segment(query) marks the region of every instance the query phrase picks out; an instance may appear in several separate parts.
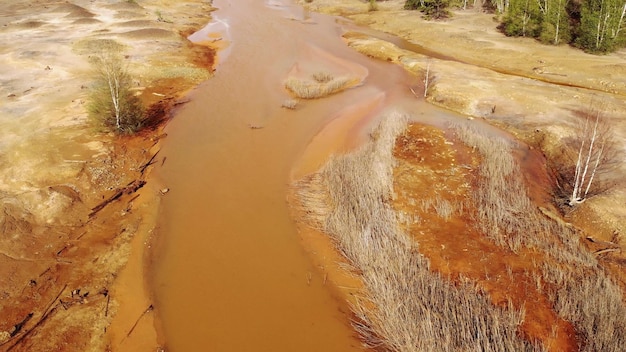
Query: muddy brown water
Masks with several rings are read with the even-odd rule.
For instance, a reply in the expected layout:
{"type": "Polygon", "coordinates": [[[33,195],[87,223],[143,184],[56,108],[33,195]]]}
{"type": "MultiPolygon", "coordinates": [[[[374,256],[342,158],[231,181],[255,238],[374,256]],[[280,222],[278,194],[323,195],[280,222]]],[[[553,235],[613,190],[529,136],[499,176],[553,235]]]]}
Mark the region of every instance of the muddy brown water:
{"type": "MultiPolygon", "coordinates": [[[[163,199],[158,228],[158,241],[153,258],[153,287],[163,338],[169,351],[363,351],[350,325],[349,309],[337,296],[303,249],[285,200],[293,166],[305,152],[308,144],[326,125],[347,117],[350,123],[342,135],[330,134],[325,142],[340,147],[355,144],[342,141],[365,135],[369,123],[390,106],[399,106],[425,120],[457,118],[417,102],[408,87],[419,86],[419,78],[410,76],[397,66],[370,59],[348,48],[341,39],[342,29],[334,17],[307,13],[290,2],[239,0],[235,2],[216,1],[215,21],[192,39],[200,41],[224,41],[215,76],[192,93],[190,102],[181,108],[167,129],[168,136],[160,153],[167,160],[156,172],[156,179],[171,190],[163,199]],[[360,75],[364,82],[359,86],[327,98],[300,102],[294,111],[280,107],[289,96],[282,84],[290,73],[311,73],[326,71],[336,75],[360,75]]],[[[319,165],[304,166],[308,171],[319,165]]]]}
{"type": "Polygon", "coordinates": [[[218,27],[224,32],[219,36],[210,36],[230,42],[227,56],[222,55],[214,77],[191,94],[191,102],[184,106],[167,128],[168,135],[160,154],[168,158],[155,177],[172,190],[163,199],[158,232],[160,240],[154,259],[153,287],[166,345],[169,351],[360,351],[361,346],[350,325],[348,309],[334,294],[302,248],[285,201],[291,166],[316,132],[346,106],[365,102],[384,91],[394,91],[394,85],[408,87],[410,78],[392,64],[377,63],[347,48],[340,38],[341,31],[332,18],[314,15],[305,24],[299,8],[274,2],[271,7],[256,0],[216,3],[219,10],[213,14],[223,23],[218,27]],[[295,67],[305,71],[326,70],[334,73],[359,72],[368,74],[362,86],[325,99],[301,102],[295,112],[280,107],[288,97],[282,82],[295,67]]]}

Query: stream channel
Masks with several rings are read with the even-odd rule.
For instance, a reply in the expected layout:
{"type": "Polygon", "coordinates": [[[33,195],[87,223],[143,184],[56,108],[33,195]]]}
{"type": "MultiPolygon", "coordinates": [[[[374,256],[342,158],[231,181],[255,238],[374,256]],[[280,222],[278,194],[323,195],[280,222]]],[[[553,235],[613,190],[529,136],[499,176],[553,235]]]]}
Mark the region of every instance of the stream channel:
{"type": "Polygon", "coordinates": [[[158,227],[158,245],[154,254],[152,283],[163,336],[168,351],[363,351],[350,325],[349,308],[325,282],[324,275],[303,248],[286,202],[286,196],[294,167],[307,151],[307,147],[314,138],[321,147],[300,164],[300,173],[313,171],[334,151],[352,147],[366,134],[372,122],[393,105],[423,120],[448,120],[456,117],[426,104],[415,98],[409,87],[421,87],[421,81],[392,64],[371,59],[347,47],[341,37],[346,23],[334,17],[309,13],[288,1],[216,0],[213,21],[203,30],[195,34],[193,40],[220,40],[226,48],[220,51],[215,76],[190,93],[190,102],[183,106],[166,129],[168,135],[160,152],[167,160],[154,174],[158,181],[172,190],[163,198],[158,227]],[[300,101],[295,111],[280,107],[290,96],[283,86],[287,76],[319,72],[362,77],[363,81],[359,86],[326,98],[300,101]],[[335,125],[334,133],[319,134],[329,125],[335,125]]]}

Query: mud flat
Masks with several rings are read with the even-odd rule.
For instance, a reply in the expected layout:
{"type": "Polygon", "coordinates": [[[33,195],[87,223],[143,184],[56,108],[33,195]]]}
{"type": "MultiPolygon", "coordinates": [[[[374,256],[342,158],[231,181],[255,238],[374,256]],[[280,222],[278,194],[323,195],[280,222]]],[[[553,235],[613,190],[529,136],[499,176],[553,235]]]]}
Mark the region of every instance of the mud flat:
{"type": "Polygon", "coordinates": [[[81,0],[69,2],[45,1],[3,1],[0,7],[0,54],[3,64],[0,70],[0,128],[2,132],[0,149],[0,350],[25,351],[75,350],[90,351],[154,350],[157,345],[152,319],[151,298],[144,284],[144,252],[148,248],[160,192],[145,183],[149,161],[158,150],[161,122],[169,118],[169,111],[180,95],[212,75],[213,49],[192,45],[185,36],[203,26],[209,19],[211,8],[205,2],[145,1],[94,2],[81,0]],[[88,57],[103,41],[114,41],[121,45],[136,85],[135,90],[148,110],[147,130],[134,137],[118,137],[97,131],[87,119],[85,104],[92,78],[88,57]]]}

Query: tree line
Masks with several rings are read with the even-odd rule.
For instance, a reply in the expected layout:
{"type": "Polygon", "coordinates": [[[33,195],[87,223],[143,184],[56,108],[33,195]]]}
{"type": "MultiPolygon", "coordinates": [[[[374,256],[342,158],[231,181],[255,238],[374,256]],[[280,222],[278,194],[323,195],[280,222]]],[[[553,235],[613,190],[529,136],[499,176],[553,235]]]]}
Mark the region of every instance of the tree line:
{"type": "MultiPolygon", "coordinates": [[[[569,44],[591,53],[609,53],[626,46],[626,39],[623,29],[626,12],[626,0],[488,0],[482,1],[478,0],[473,3],[497,14],[501,21],[500,29],[508,36],[519,36],[536,38],[543,43],[557,45],[565,43],[569,44]]],[[[448,17],[449,13],[447,9],[451,7],[468,7],[467,0],[406,0],[404,9],[416,9],[424,12],[427,17],[436,19],[448,17]]]]}

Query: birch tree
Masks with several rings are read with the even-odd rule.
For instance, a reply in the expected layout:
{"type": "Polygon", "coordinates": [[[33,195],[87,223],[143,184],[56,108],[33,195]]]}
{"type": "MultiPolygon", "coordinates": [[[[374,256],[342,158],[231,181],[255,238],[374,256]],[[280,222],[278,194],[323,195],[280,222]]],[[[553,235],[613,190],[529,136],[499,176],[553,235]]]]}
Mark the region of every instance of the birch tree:
{"type": "Polygon", "coordinates": [[[541,17],[541,31],[539,38],[543,43],[547,43],[557,45],[564,42],[567,43],[571,40],[570,27],[570,20],[569,15],[567,12],[568,0],[535,0],[538,1],[541,17]]]}
{"type": "Polygon", "coordinates": [[[600,53],[605,53],[613,51],[622,46],[623,46],[622,29],[626,12],[626,0],[585,0],[581,6],[580,34],[576,42],[576,44],[586,51],[600,53]]]}
{"type": "Polygon", "coordinates": [[[91,117],[106,128],[119,133],[134,133],[140,128],[143,117],[143,110],[140,100],[131,92],[132,79],[123,60],[122,55],[116,47],[106,45],[99,48],[98,52],[90,57],[94,70],[95,81],[91,94],[88,110],[91,117]]]}
{"type": "Polygon", "coordinates": [[[578,148],[575,160],[575,166],[573,172],[569,171],[568,176],[571,187],[567,202],[570,206],[574,206],[583,202],[590,196],[597,193],[600,188],[597,185],[599,177],[607,175],[615,165],[617,159],[615,146],[612,131],[607,120],[600,111],[589,111],[586,115],[575,140],[578,148]]]}
{"type": "Polygon", "coordinates": [[[502,15],[506,13],[508,10],[510,2],[509,0],[491,0],[491,2],[494,6],[498,15],[502,15]]]}
{"type": "Polygon", "coordinates": [[[512,36],[537,37],[540,29],[541,17],[539,6],[539,2],[536,0],[511,0],[505,16],[503,20],[503,27],[505,35],[512,36]]]}

